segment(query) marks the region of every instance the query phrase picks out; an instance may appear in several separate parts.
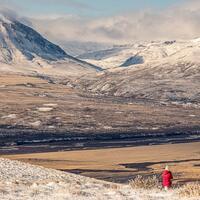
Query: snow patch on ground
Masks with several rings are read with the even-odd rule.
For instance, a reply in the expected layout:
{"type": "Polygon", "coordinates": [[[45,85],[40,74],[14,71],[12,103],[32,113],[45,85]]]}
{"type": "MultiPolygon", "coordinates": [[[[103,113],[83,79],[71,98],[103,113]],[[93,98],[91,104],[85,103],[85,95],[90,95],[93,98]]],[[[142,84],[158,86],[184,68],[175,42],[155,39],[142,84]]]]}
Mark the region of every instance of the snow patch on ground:
{"type": "Polygon", "coordinates": [[[31,126],[36,127],[40,126],[41,125],[41,121],[37,121],[35,122],[29,123],[31,126]]]}
{"type": "Polygon", "coordinates": [[[53,110],[55,108],[49,107],[41,107],[36,109],[38,109],[38,111],[43,112],[49,112],[53,110]]]}
{"type": "Polygon", "coordinates": [[[17,115],[15,114],[10,114],[6,116],[3,116],[0,118],[5,119],[16,119],[17,117],[17,115]]]}

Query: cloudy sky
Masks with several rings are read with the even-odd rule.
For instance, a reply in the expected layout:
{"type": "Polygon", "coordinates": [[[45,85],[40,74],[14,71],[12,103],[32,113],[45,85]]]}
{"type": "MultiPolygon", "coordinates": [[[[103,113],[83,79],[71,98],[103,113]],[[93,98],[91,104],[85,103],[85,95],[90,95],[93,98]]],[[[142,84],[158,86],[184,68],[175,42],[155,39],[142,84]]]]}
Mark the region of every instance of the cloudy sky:
{"type": "Polygon", "coordinates": [[[180,2],[183,0],[0,0],[1,4],[6,5],[12,6],[13,8],[20,9],[20,12],[26,15],[39,15],[48,14],[61,15],[66,14],[86,16],[92,17],[99,16],[110,16],[114,14],[119,14],[127,12],[130,12],[134,10],[149,8],[163,8],[180,2]]]}
{"type": "Polygon", "coordinates": [[[132,43],[137,40],[156,40],[179,39],[190,39],[200,37],[200,0],[0,0],[0,4],[1,10],[5,10],[9,9],[9,12],[14,12],[30,21],[33,27],[35,28],[51,40],[59,42],[64,41],[81,41],[85,42],[89,41],[93,42],[112,43],[118,44],[125,43],[132,43]]]}

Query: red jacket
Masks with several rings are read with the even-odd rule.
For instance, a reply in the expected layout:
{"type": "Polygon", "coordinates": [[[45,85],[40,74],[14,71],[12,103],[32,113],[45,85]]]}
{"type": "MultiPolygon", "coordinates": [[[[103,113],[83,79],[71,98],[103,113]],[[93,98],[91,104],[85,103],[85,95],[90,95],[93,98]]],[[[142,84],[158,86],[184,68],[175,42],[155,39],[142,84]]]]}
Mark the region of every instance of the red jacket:
{"type": "Polygon", "coordinates": [[[173,179],[172,173],[170,171],[166,170],[162,173],[163,186],[166,187],[171,187],[172,184],[171,179],[173,179]]]}

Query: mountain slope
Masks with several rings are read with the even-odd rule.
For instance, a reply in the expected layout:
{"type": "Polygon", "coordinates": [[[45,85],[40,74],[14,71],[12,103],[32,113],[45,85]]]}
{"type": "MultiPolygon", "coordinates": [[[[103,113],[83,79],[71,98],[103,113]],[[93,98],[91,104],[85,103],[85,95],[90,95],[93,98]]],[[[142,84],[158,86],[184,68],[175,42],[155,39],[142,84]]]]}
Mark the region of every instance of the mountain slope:
{"type": "Polygon", "coordinates": [[[38,73],[51,73],[55,74],[55,72],[60,70],[60,74],[67,73],[65,74],[71,73],[71,74],[80,72],[81,73],[96,72],[101,70],[100,68],[75,58],[67,54],[58,46],[50,42],[43,37],[33,29],[23,24],[18,21],[11,19],[1,15],[0,20],[0,63],[2,63],[0,67],[1,70],[5,70],[7,69],[10,71],[15,70],[13,71],[27,72],[34,71],[38,73]],[[9,67],[13,65],[14,69],[9,67]],[[48,70],[48,68],[53,68],[52,70],[48,70]],[[42,69],[46,67],[46,70],[42,69]]]}
{"type": "MultiPolygon", "coordinates": [[[[13,48],[11,47],[14,46],[29,60],[32,60],[37,56],[47,60],[56,60],[63,59],[67,57],[67,54],[59,47],[48,41],[42,37],[42,36],[32,29],[16,21],[13,23],[6,23],[2,22],[1,25],[1,31],[8,34],[5,35],[8,37],[2,37],[2,41],[5,46],[3,47],[9,51],[9,48],[13,48]]],[[[11,55],[13,60],[15,55],[11,55]]]]}
{"type": "Polygon", "coordinates": [[[102,66],[107,69],[111,69],[116,68],[122,66],[122,67],[126,66],[127,67],[136,65],[141,64],[145,65],[149,64],[153,65],[165,63],[175,63],[180,61],[189,62],[197,62],[200,60],[196,57],[200,55],[200,42],[197,38],[196,40],[184,41],[167,41],[153,42],[147,43],[149,42],[144,42],[136,43],[132,45],[117,46],[112,49],[108,49],[103,51],[98,51],[80,56],[78,57],[96,65],[102,66]]]}
{"type": "Polygon", "coordinates": [[[79,57],[79,55],[87,54],[92,52],[97,51],[104,50],[112,47],[112,45],[110,44],[99,43],[89,42],[71,41],[59,41],[60,46],[69,54],[75,57],[79,57]]]}
{"type": "MultiPolygon", "coordinates": [[[[200,40],[196,39],[197,40],[174,42],[176,41],[144,43],[126,46],[128,48],[120,47],[115,47],[118,49],[109,56],[104,57],[92,58],[91,55],[86,60],[94,64],[100,65],[109,70],[89,83],[82,80],[81,84],[89,91],[98,94],[133,98],[134,99],[138,99],[158,101],[166,101],[180,103],[191,103],[200,104],[200,62],[199,58],[200,54],[200,40]]],[[[100,56],[104,54],[99,51],[100,56]]],[[[98,54],[96,51],[94,55],[98,54]]]]}

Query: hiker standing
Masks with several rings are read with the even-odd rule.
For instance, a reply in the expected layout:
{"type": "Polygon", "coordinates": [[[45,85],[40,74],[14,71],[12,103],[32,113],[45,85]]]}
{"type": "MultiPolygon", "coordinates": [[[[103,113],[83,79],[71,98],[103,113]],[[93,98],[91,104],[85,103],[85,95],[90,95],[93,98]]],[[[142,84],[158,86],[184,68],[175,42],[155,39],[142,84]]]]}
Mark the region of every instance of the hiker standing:
{"type": "Polygon", "coordinates": [[[166,191],[171,187],[172,183],[171,179],[172,180],[173,179],[173,175],[172,174],[170,170],[169,172],[169,167],[167,166],[166,165],[165,169],[162,174],[162,180],[163,186],[166,191]]]}

